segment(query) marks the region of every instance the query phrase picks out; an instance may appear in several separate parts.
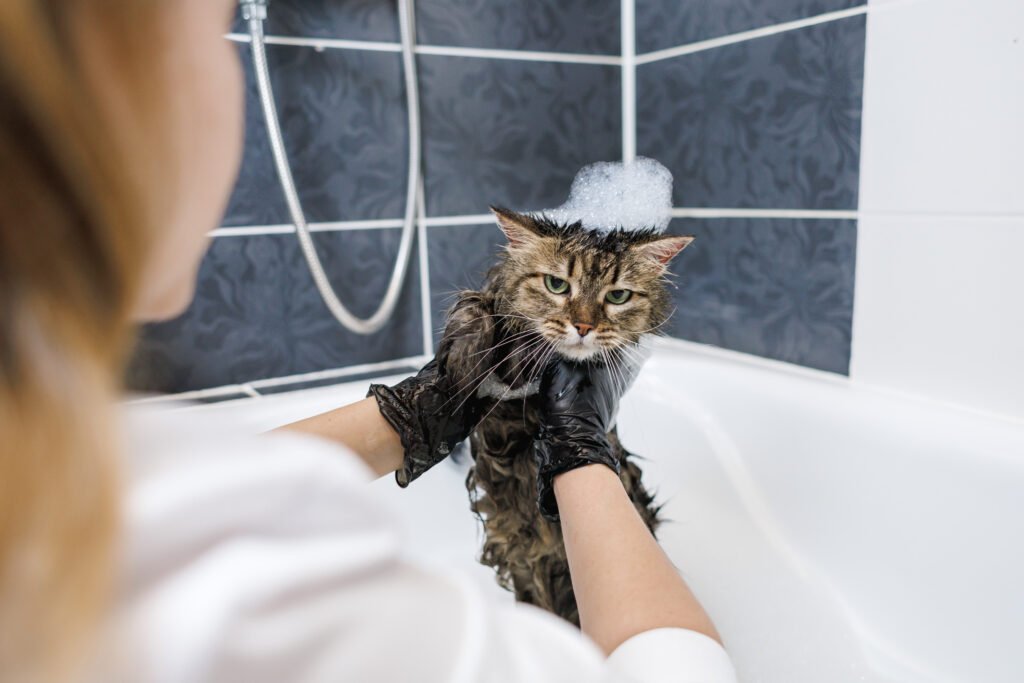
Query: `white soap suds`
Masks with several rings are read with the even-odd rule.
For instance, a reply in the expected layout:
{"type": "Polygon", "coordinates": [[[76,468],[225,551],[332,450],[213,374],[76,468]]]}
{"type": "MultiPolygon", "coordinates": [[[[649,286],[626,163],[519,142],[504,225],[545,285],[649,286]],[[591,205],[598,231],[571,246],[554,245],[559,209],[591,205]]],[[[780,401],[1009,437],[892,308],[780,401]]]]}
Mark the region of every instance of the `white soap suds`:
{"type": "Polygon", "coordinates": [[[582,168],[574,179],[568,200],[562,206],[539,213],[557,222],[572,223],[581,220],[585,228],[605,233],[614,229],[637,230],[648,228],[664,231],[671,220],[673,175],[662,164],[650,158],[638,157],[633,162],[598,162],[582,168]]]}

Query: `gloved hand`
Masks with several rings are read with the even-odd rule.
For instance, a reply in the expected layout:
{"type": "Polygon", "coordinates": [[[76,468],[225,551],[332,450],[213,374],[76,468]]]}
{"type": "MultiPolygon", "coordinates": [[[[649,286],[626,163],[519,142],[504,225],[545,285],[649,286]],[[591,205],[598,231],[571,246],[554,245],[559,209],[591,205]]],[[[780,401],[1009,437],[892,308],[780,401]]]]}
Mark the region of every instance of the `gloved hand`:
{"type": "Polygon", "coordinates": [[[417,374],[390,388],[381,384],[372,384],[367,395],[375,397],[382,415],[399,435],[404,451],[403,465],[395,472],[397,484],[403,488],[450,454],[473,430],[481,417],[481,401],[474,396],[467,397],[458,395],[454,384],[447,376],[436,357],[417,374]]]}
{"type": "Polygon", "coordinates": [[[543,416],[539,432],[534,442],[534,455],[538,463],[538,503],[541,514],[550,521],[558,521],[559,517],[553,489],[553,480],[555,476],[579,467],[597,463],[607,466],[619,474],[621,465],[606,436],[613,426],[620,398],[635,376],[638,367],[611,369],[605,364],[583,364],[560,360],[548,367],[543,377],[540,390],[543,402],[543,416]]]}

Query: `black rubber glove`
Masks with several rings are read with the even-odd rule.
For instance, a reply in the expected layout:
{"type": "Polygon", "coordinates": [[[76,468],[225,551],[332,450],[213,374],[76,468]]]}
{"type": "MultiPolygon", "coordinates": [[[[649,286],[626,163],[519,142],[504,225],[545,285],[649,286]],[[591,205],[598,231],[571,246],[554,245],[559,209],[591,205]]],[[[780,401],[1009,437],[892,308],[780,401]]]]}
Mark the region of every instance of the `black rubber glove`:
{"type": "Polygon", "coordinates": [[[582,466],[598,463],[608,466],[618,474],[621,467],[607,436],[617,412],[620,397],[628,386],[631,376],[624,377],[617,367],[614,372],[605,365],[572,363],[567,361],[558,361],[547,368],[540,389],[543,402],[544,415],[534,446],[534,454],[538,463],[538,503],[541,514],[550,521],[558,521],[559,517],[553,489],[554,476],[582,466]]]}
{"type": "Polygon", "coordinates": [[[435,358],[417,374],[392,387],[379,384],[371,385],[367,395],[376,397],[380,412],[398,434],[404,449],[403,465],[395,473],[397,484],[403,488],[450,454],[474,429],[481,416],[481,402],[474,396],[467,398],[457,395],[453,383],[439,369],[439,362],[435,358]]]}

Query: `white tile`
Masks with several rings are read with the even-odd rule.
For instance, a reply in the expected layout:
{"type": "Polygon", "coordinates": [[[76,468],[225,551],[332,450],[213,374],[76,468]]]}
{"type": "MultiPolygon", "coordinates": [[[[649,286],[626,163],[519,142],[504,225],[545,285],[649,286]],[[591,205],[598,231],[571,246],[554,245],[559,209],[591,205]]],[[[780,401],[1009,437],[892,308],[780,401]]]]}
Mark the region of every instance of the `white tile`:
{"type": "Polygon", "coordinates": [[[872,3],[868,19],[862,143],[860,209],[864,211],[893,211],[972,213],[1024,213],[1024,0],[892,0],[872,3]]]}
{"type": "Polygon", "coordinates": [[[1024,418],[1024,218],[1008,220],[920,217],[915,218],[866,216],[859,225],[851,369],[852,379],[1001,414],[1024,418]]]}

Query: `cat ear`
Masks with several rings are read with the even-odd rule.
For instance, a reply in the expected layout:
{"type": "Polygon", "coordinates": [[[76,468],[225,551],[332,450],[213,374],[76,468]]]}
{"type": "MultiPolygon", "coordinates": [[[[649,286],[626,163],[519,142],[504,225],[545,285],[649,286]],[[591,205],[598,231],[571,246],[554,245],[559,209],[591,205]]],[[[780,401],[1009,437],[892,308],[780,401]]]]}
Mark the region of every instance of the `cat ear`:
{"type": "Polygon", "coordinates": [[[536,229],[534,219],[527,215],[518,213],[502,207],[491,206],[490,208],[497,220],[498,225],[507,237],[511,248],[521,247],[531,243],[540,237],[536,229]]]}
{"type": "Polygon", "coordinates": [[[655,260],[662,266],[667,266],[668,263],[695,239],[693,236],[669,236],[640,246],[638,250],[646,256],[655,260]]]}

